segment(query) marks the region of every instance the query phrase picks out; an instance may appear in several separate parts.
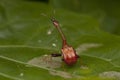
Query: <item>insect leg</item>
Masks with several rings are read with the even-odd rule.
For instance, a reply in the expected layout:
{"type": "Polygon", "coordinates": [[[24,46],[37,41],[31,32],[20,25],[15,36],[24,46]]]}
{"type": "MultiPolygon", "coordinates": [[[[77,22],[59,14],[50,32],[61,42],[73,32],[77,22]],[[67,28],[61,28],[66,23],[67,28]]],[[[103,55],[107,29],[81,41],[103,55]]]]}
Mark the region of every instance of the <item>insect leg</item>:
{"type": "Polygon", "coordinates": [[[59,53],[60,54],[56,53],[52,53],[51,56],[54,57],[58,57],[63,55],[59,53]]]}

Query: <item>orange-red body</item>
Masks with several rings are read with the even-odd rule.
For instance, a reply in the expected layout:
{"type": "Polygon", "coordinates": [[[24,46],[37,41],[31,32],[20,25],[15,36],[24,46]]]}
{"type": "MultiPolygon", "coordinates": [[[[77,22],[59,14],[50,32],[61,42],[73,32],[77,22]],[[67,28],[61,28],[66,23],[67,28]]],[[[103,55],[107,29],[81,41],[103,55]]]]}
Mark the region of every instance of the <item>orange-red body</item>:
{"type": "Polygon", "coordinates": [[[76,53],[76,52],[71,46],[65,45],[64,47],[63,45],[62,51],[61,49],[62,53],[63,59],[66,64],[71,65],[75,64],[77,62],[78,56],[76,53]]]}

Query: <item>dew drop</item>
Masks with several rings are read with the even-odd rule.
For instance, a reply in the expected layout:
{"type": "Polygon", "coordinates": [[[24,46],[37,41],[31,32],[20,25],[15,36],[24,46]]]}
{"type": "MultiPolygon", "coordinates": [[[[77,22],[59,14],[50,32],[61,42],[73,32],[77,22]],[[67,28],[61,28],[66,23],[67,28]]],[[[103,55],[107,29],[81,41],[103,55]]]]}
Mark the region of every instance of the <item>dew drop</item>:
{"type": "Polygon", "coordinates": [[[47,31],[47,35],[49,35],[53,32],[50,30],[49,30],[47,31]]]}
{"type": "Polygon", "coordinates": [[[51,45],[54,47],[56,47],[56,44],[54,43],[51,45]]]}
{"type": "Polygon", "coordinates": [[[20,73],[21,78],[24,74],[25,73],[20,73]]]}

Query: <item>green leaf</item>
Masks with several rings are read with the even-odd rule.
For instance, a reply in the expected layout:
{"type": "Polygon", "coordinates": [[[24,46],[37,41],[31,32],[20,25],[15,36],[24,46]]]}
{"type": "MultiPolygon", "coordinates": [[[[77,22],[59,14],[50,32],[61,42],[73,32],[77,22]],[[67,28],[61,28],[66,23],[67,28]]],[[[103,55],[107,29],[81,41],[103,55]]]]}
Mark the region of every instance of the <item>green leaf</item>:
{"type": "Polygon", "coordinates": [[[120,79],[120,47],[119,43],[120,41],[120,37],[101,31],[99,28],[100,25],[98,21],[92,17],[88,15],[79,14],[64,10],[55,10],[56,12],[55,16],[50,16],[53,15],[53,11],[52,7],[42,3],[31,2],[27,1],[17,1],[11,0],[9,1],[5,0],[1,0],[0,3],[0,58],[0,79],[3,80],[45,80],[49,79],[54,80],[61,80],[66,79],[77,80],[81,79],[82,80],[116,80],[120,79]],[[70,66],[65,65],[67,64],[62,64],[61,57],[59,58],[51,58],[50,54],[53,53],[60,53],[61,45],[62,47],[61,39],[58,32],[57,31],[50,21],[49,17],[55,17],[59,22],[64,33],[67,38],[68,43],[76,49],[77,53],[80,57],[76,65],[70,66]],[[43,15],[47,15],[48,16],[43,16],[43,15]],[[61,66],[63,65],[64,67],[61,66]]]}

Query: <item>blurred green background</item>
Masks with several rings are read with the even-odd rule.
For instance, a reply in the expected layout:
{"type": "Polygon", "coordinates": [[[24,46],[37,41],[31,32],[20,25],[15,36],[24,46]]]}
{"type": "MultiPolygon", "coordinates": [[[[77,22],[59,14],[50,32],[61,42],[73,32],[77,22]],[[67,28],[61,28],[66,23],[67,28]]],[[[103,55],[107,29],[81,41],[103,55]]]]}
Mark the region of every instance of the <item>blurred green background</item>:
{"type": "Polygon", "coordinates": [[[76,13],[85,14],[86,14],[93,17],[94,18],[99,21],[100,27],[102,30],[118,35],[120,35],[120,0],[29,0],[32,1],[38,1],[38,2],[40,1],[50,5],[55,9],[60,8],[72,11],[76,13]]]}

